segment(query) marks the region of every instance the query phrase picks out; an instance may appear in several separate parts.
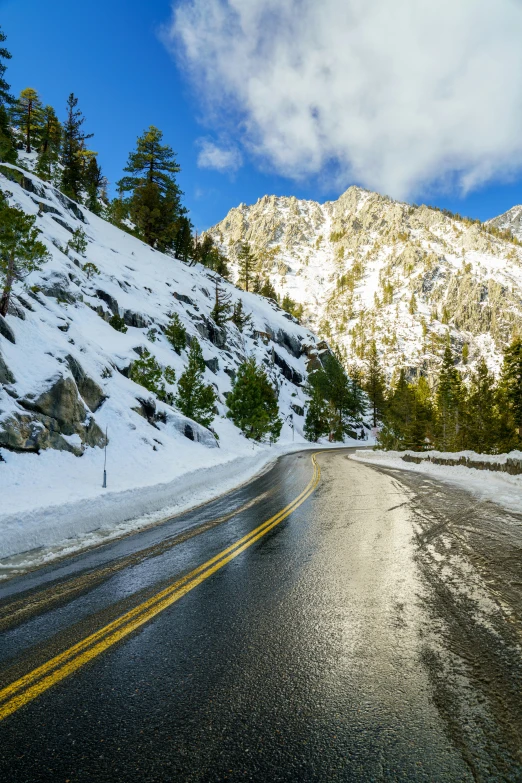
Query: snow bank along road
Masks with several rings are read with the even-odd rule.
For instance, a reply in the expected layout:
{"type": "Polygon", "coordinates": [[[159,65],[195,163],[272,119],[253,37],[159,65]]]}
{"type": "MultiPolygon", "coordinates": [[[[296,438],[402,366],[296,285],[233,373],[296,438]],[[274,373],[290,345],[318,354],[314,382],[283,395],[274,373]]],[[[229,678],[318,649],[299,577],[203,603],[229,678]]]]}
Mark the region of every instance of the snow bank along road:
{"type": "Polygon", "coordinates": [[[463,491],[421,475],[353,462],[343,449],[285,455],[269,471],[223,497],[168,522],[6,582],[0,588],[0,779],[11,781],[219,781],[228,780],[327,781],[368,780],[455,781],[520,780],[522,776],[522,580],[521,575],[522,519],[463,491]]]}

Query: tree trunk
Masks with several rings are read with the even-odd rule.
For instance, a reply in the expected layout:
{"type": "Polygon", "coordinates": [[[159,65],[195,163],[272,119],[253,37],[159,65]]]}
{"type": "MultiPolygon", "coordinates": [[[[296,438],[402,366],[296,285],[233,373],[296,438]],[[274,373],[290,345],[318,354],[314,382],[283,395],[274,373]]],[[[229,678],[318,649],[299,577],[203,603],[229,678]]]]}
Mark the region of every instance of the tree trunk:
{"type": "Polygon", "coordinates": [[[31,107],[32,109],[31,101],[29,101],[28,108],[27,123],[26,146],[26,152],[29,153],[31,152],[30,136],[31,116],[31,107]]]}
{"type": "Polygon", "coordinates": [[[0,301],[0,314],[4,317],[7,315],[10,299],[11,292],[15,277],[14,259],[12,257],[9,262],[2,294],[0,301]]]}

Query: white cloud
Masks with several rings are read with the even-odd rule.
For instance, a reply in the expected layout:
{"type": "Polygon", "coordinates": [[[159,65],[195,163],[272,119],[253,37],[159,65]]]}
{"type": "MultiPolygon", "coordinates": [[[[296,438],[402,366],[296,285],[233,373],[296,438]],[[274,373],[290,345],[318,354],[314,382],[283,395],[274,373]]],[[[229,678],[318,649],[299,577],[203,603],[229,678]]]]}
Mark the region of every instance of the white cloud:
{"type": "Polygon", "coordinates": [[[432,186],[457,184],[466,191],[494,177],[507,177],[522,165],[522,0],[243,0],[177,0],[163,39],[189,70],[209,115],[279,173],[297,178],[315,175],[334,177],[340,186],[355,181],[397,197],[406,197],[432,186]]]}
{"type": "Polygon", "coordinates": [[[232,146],[219,145],[210,139],[206,138],[198,139],[200,150],[197,163],[200,168],[213,169],[222,172],[235,172],[242,166],[242,157],[238,149],[232,146]]]}

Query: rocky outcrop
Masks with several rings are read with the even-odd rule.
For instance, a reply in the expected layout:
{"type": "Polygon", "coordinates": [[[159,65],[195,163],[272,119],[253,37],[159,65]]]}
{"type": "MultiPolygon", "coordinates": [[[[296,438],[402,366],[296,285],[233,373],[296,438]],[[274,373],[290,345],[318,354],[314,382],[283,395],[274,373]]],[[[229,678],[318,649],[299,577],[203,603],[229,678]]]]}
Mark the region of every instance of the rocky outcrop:
{"type": "Polygon", "coordinates": [[[10,370],[1,354],[0,355],[0,385],[12,384],[15,383],[15,378],[10,370]]]}
{"type": "Polygon", "coordinates": [[[79,392],[83,400],[91,411],[96,412],[107,398],[102,388],[90,377],[86,373],[81,365],[75,357],[69,354],[66,358],[67,363],[75,381],[79,392]]]}
{"type": "Polygon", "coordinates": [[[147,317],[139,313],[134,312],[130,310],[124,310],[123,315],[123,319],[125,324],[132,327],[139,328],[145,328],[149,326],[151,322],[147,317]]]}
{"type": "Polygon", "coordinates": [[[79,456],[84,452],[86,446],[103,447],[106,443],[105,437],[92,415],[88,412],[79,396],[75,381],[71,378],[59,375],[50,380],[48,386],[41,394],[27,395],[24,399],[19,399],[17,408],[0,421],[0,446],[17,451],[37,452],[50,448],[71,452],[79,456]]]}
{"type": "Polygon", "coordinates": [[[16,343],[14,333],[12,329],[7,322],[4,317],[0,315],[0,335],[1,335],[12,343],[16,343]]]}

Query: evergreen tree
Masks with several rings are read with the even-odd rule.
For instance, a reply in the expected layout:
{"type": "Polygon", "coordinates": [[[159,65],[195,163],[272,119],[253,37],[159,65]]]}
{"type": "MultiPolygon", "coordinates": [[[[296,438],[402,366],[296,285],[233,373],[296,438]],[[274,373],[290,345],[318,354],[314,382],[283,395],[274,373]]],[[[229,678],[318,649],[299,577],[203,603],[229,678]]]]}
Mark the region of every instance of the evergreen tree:
{"type": "Polygon", "coordinates": [[[255,286],[253,290],[255,294],[261,294],[261,296],[266,296],[267,299],[273,299],[274,301],[279,302],[279,297],[273,285],[268,277],[263,280],[258,276],[255,280],[255,286]]]}
{"type": "Polygon", "coordinates": [[[175,372],[172,367],[167,366],[163,369],[154,356],[144,347],[140,358],[134,362],[131,366],[129,374],[129,378],[149,391],[157,396],[159,399],[168,404],[172,404],[174,399],[172,393],[166,391],[164,380],[173,385],[175,381],[175,372]]]}
{"type": "Polygon", "coordinates": [[[422,450],[425,446],[425,429],[420,401],[416,394],[415,386],[407,382],[405,371],[402,369],[399,376],[398,382],[388,398],[383,426],[379,434],[379,445],[386,449],[403,450],[407,449],[422,450]]]}
{"type": "Polygon", "coordinates": [[[323,361],[323,367],[309,374],[308,387],[308,392],[312,400],[315,396],[328,404],[329,438],[333,441],[342,441],[345,434],[352,434],[353,422],[359,422],[365,410],[365,406],[358,378],[350,379],[346,373],[338,357],[328,354],[323,361]]]}
{"type": "Polygon", "coordinates": [[[11,54],[2,44],[7,38],[0,27],[0,160],[11,163],[16,163],[17,158],[17,154],[15,142],[10,123],[8,108],[13,104],[15,99],[10,92],[10,86],[7,82],[4,77],[7,67],[4,61],[11,59],[11,54]]]}
{"type": "Polygon", "coordinates": [[[81,201],[81,194],[84,182],[84,163],[82,155],[85,151],[85,141],[94,134],[86,134],[81,130],[85,119],[81,111],[77,108],[78,100],[72,92],[67,100],[67,117],[63,129],[62,162],[63,167],[61,181],[61,189],[69,197],[77,201],[81,201]]]}
{"type": "Polygon", "coordinates": [[[303,305],[299,304],[292,299],[288,293],[283,297],[281,304],[282,309],[295,317],[299,322],[303,315],[304,310],[303,305]]]}
{"type": "Polygon", "coordinates": [[[206,267],[226,278],[229,276],[228,264],[228,260],[215,244],[212,238],[209,234],[205,234],[201,242],[196,244],[194,255],[195,262],[201,263],[206,267]]]}
{"type": "Polygon", "coordinates": [[[173,249],[175,257],[182,260],[186,263],[193,255],[193,248],[192,225],[189,219],[185,216],[181,216],[177,222],[177,231],[175,240],[173,245],[173,249]]]}
{"type": "Polygon", "coordinates": [[[472,374],[466,406],[466,447],[479,453],[495,453],[498,447],[500,424],[500,418],[497,406],[497,398],[494,379],[489,372],[485,362],[482,357],[477,365],[476,371],[472,374]]]}
{"type": "Polygon", "coordinates": [[[12,289],[15,281],[22,279],[31,272],[40,268],[42,264],[50,258],[49,254],[44,244],[37,239],[41,232],[34,226],[36,216],[26,215],[23,211],[9,205],[4,195],[0,193],[0,276],[3,282],[3,288],[0,300],[0,315],[5,317],[8,310],[12,289]]]}
{"type": "Polygon", "coordinates": [[[248,292],[251,288],[254,277],[256,262],[256,258],[252,251],[250,246],[247,242],[243,242],[240,246],[238,253],[238,264],[239,284],[248,292]]]}
{"type": "Polygon", "coordinates": [[[0,26],[0,104],[9,106],[13,104],[14,99],[10,92],[10,86],[6,81],[4,77],[7,66],[3,61],[11,59],[12,55],[5,47],[1,46],[7,39],[0,26]]]}
{"type": "Polygon", "coordinates": [[[215,285],[215,301],[214,306],[211,312],[211,316],[218,327],[222,327],[231,316],[232,307],[230,303],[231,298],[231,294],[224,289],[220,284],[220,278],[217,276],[213,278],[215,285]]]}
{"type": "Polygon", "coordinates": [[[375,341],[373,341],[370,348],[367,361],[367,367],[364,378],[363,387],[370,401],[373,427],[377,427],[378,423],[382,420],[385,409],[385,381],[383,372],[380,363],[375,341]]]}
{"type": "Polygon", "coordinates": [[[31,153],[33,146],[38,146],[42,129],[43,117],[43,107],[37,91],[32,88],[26,88],[21,91],[20,95],[11,110],[11,118],[17,129],[20,142],[24,144],[26,153],[31,153]]]}
{"type": "Polygon", "coordinates": [[[460,374],[454,365],[454,361],[451,349],[448,344],[444,352],[442,364],[439,374],[436,395],[436,431],[435,435],[436,447],[443,451],[458,451],[462,446],[464,434],[462,427],[464,415],[463,409],[464,405],[464,393],[460,374]]]}
{"type": "Polygon", "coordinates": [[[214,417],[214,408],[216,400],[216,395],[212,385],[205,385],[202,379],[205,368],[202,352],[197,338],[193,338],[191,342],[187,366],[179,379],[176,403],[182,413],[205,427],[210,425],[214,417]]]}
{"type": "Polygon", "coordinates": [[[86,196],[86,205],[89,210],[98,215],[102,215],[102,205],[100,202],[103,198],[107,186],[107,182],[97,158],[97,153],[89,151],[89,155],[84,155],[84,161],[83,180],[86,196]]]}
{"type": "Polygon", "coordinates": [[[180,170],[171,147],[162,143],[163,137],[162,131],[151,125],[137,140],[136,150],[129,155],[128,163],[124,170],[128,174],[119,181],[118,186],[122,193],[130,192],[129,207],[130,217],[136,228],[140,237],[149,245],[163,250],[175,248],[177,235],[182,228],[179,220],[186,212],[181,205],[181,192],[176,182],[175,176],[180,170]]]}
{"type": "Polygon", "coordinates": [[[504,359],[501,377],[501,390],[506,401],[510,412],[519,443],[522,443],[522,339],[516,338],[506,349],[504,353],[504,359]]]}
{"type": "Polygon", "coordinates": [[[61,150],[62,132],[62,126],[58,119],[54,110],[51,106],[46,106],[42,109],[41,118],[41,128],[39,137],[38,160],[37,159],[36,173],[40,178],[46,181],[52,181],[55,176],[61,150]]]}
{"type": "Polygon", "coordinates": [[[319,438],[328,435],[330,431],[330,421],[328,404],[321,394],[313,390],[307,408],[304,429],[304,434],[306,439],[313,442],[317,442],[319,438]]]}
{"type": "Polygon", "coordinates": [[[231,320],[241,333],[245,327],[251,323],[252,317],[250,313],[248,314],[245,313],[242,300],[238,299],[234,304],[231,320]]]}
{"type": "Polygon", "coordinates": [[[165,330],[165,336],[172,346],[178,355],[180,355],[181,351],[185,349],[187,341],[187,334],[186,330],[182,324],[178,314],[174,313],[170,318],[170,321],[165,330]]]}
{"type": "Polygon", "coordinates": [[[227,398],[228,416],[247,438],[260,441],[268,437],[271,442],[275,442],[279,436],[282,425],[279,413],[277,394],[269,380],[264,369],[257,365],[254,357],[250,357],[239,366],[236,378],[231,392],[227,398]]]}

